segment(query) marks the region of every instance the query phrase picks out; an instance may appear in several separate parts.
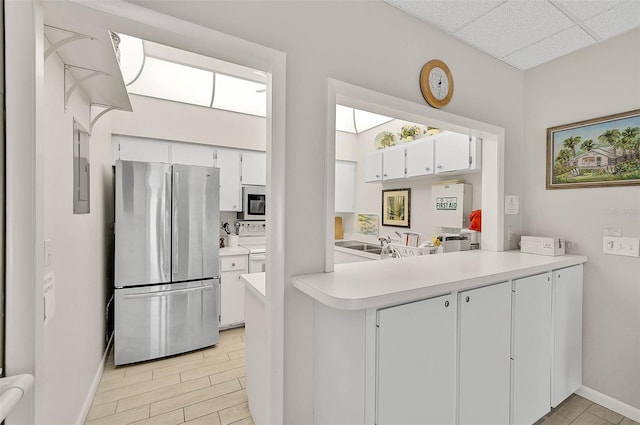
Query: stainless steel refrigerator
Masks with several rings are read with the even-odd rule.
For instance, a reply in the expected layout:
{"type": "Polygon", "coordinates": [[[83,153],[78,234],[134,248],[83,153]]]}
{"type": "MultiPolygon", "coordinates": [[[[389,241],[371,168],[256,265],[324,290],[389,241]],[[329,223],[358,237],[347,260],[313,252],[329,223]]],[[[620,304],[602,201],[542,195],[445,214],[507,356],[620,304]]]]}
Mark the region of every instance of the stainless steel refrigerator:
{"type": "Polygon", "coordinates": [[[114,361],[116,365],[142,361],[181,353],[216,344],[219,339],[219,311],[220,289],[218,229],[219,225],[219,169],[215,168],[126,161],[116,161],[115,238],[115,352],[114,361]]]}

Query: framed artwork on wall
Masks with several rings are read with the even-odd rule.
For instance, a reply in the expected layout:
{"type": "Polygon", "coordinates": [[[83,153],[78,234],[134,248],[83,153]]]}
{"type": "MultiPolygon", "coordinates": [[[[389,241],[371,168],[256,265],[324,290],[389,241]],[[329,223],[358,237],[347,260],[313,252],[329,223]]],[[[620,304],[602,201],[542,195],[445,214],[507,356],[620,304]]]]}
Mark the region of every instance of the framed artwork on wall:
{"type": "Polygon", "coordinates": [[[410,188],[403,189],[383,190],[382,193],[382,226],[406,227],[410,227],[410,188]]]}
{"type": "Polygon", "coordinates": [[[554,127],[547,128],[547,155],[546,188],[551,189],[614,186],[640,185],[640,109],[554,127]]]}

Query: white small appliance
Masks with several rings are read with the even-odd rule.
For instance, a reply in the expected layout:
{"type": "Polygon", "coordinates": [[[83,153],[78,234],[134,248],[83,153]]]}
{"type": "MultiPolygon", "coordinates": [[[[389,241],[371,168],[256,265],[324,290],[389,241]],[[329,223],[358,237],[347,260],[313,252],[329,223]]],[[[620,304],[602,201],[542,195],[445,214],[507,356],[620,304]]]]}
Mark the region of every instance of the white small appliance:
{"type": "Polygon", "coordinates": [[[552,256],[565,255],[565,243],[559,238],[543,237],[521,236],[520,249],[522,253],[528,253],[552,256]]]}
{"type": "Polygon", "coordinates": [[[237,213],[237,218],[240,220],[257,220],[264,221],[266,217],[266,190],[265,186],[242,186],[242,212],[237,213]]]}

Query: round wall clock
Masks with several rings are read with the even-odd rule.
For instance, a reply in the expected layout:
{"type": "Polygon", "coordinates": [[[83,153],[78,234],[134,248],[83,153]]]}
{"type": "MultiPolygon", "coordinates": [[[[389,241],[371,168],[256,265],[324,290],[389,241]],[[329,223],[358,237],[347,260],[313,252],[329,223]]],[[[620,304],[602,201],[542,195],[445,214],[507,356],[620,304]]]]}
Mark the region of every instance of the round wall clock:
{"type": "Polygon", "coordinates": [[[452,75],[447,65],[442,60],[434,59],[426,63],[423,67],[420,74],[420,87],[424,98],[432,107],[441,108],[449,103],[453,95],[454,84],[452,75]]]}

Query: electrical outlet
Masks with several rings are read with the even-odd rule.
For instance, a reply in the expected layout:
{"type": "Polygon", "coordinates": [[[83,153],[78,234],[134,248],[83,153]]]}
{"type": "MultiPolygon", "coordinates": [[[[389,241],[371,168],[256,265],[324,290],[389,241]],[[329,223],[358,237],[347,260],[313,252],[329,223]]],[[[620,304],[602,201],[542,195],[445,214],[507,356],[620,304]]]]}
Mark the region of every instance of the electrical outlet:
{"type": "Polygon", "coordinates": [[[640,238],[619,237],[607,236],[603,236],[603,253],[607,254],[624,256],[635,257],[640,257],[640,238]]]}

